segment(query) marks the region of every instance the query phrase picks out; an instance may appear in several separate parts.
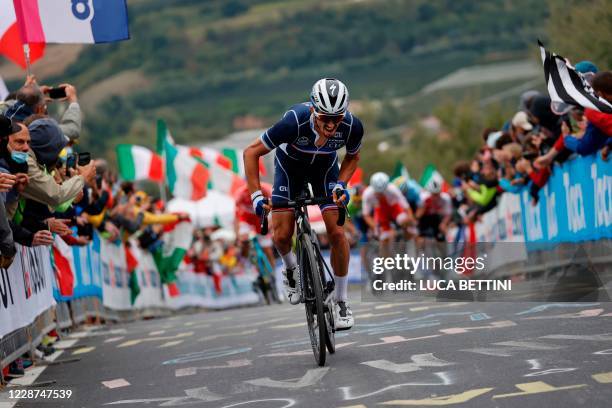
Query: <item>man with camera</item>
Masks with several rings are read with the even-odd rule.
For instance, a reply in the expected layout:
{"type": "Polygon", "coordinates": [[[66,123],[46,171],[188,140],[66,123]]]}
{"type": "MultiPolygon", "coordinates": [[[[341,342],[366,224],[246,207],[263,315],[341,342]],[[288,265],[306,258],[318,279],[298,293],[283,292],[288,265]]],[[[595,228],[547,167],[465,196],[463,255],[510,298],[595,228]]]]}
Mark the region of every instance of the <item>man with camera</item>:
{"type": "Polygon", "coordinates": [[[54,88],[44,85],[38,86],[35,76],[28,76],[23,87],[16,92],[15,99],[6,101],[0,105],[0,113],[8,117],[9,119],[21,122],[32,115],[48,115],[48,103],[52,101],[66,101],[68,104],[59,121],[59,127],[72,144],[79,138],[82,124],[81,112],[77,96],[76,88],[69,84],[62,84],[58,87],[54,88]]]}

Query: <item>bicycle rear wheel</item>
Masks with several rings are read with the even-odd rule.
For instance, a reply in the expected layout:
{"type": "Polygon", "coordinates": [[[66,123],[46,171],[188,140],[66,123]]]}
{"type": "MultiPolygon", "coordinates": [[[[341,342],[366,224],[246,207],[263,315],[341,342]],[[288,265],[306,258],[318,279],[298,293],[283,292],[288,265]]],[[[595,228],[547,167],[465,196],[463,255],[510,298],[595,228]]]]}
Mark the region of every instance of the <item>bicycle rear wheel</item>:
{"type": "Polygon", "coordinates": [[[305,307],[309,333],[314,356],[319,366],[324,366],[326,358],[327,326],[325,312],[323,288],[319,266],[312,243],[307,235],[300,238],[300,263],[303,279],[303,291],[305,299],[305,307]]]}

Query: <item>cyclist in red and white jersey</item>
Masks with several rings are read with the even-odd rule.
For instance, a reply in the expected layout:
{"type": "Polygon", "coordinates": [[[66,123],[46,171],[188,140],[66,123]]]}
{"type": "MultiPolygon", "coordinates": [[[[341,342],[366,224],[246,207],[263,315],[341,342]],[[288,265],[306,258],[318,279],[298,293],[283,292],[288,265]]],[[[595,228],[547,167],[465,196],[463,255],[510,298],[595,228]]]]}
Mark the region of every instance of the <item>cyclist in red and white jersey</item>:
{"type": "Polygon", "coordinates": [[[381,171],[371,175],[370,184],[365,190],[363,194],[363,217],[366,222],[377,234],[382,245],[387,244],[393,240],[394,235],[393,222],[405,230],[411,224],[414,219],[411,209],[406,199],[398,187],[393,184],[389,183],[389,176],[381,171]]]}

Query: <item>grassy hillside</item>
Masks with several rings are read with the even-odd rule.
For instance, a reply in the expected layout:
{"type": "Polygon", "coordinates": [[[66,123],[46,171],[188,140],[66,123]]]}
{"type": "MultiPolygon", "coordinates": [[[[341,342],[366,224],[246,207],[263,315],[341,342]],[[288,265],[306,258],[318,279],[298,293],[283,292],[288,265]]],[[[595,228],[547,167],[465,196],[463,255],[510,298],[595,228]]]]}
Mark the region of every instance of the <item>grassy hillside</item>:
{"type": "MultiPolygon", "coordinates": [[[[59,76],[44,79],[51,83],[67,79],[79,86],[87,112],[86,133],[87,146],[98,153],[109,153],[117,141],[153,144],[155,119],[159,117],[166,119],[177,140],[184,142],[201,142],[222,137],[233,130],[234,117],[248,114],[262,117],[267,124],[279,117],[288,105],[306,99],[310,85],[321,76],[338,76],[347,83],[354,100],[370,101],[408,96],[435,80],[463,66],[526,56],[538,36],[543,36],[543,24],[548,12],[545,2],[534,0],[496,0],[485,2],[462,0],[310,0],[128,0],[132,40],[120,43],[85,47],[77,59],[59,76]]],[[[411,111],[406,109],[367,124],[369,129],[400,124],[410,119],[411,111]]]]}

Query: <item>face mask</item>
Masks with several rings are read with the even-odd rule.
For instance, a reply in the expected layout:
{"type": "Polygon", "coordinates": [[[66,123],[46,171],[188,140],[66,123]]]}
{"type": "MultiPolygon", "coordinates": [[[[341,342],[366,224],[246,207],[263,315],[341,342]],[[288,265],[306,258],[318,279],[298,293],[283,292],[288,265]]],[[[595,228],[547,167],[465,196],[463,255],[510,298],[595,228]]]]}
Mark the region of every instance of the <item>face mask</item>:
{"type": "Polygon", "coordinates": [[[11,151],[11,157],[13,161],[19,164],[23,164],[27,162],[28,153],[24,152],[17,151],[13,151],[12,153],[11,151]]]}

